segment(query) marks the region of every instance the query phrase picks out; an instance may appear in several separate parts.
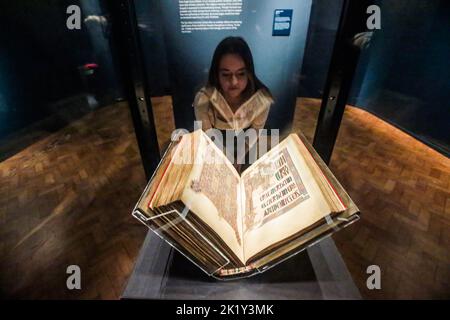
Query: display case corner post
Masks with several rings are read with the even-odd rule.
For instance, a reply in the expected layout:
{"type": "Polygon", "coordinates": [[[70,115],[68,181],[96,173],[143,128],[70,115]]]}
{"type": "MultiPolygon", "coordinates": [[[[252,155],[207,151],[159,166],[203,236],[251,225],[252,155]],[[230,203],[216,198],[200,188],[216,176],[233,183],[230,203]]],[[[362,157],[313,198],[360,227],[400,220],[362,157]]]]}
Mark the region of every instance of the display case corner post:
{"type": "Polygon", "coordinates": [[[329,164],[349,95],[351,88],[353,79],[359,59],[360,49],[355,46],[353,42],[354,36],[362,32],[367,32],[366,19],[367,21],[367,8],[374,2],[367,0],[344,0],[338,28],[336,34],[332,55],[324,88],[324,92],[314,137],[313,146],[326,164],[329,164]]]}
{"type": "Polygon", "coordinates": [[[118,68],[126,97],[129,107],[141,158],[147,181],[148,181],[157,167],[160,160],[160,152],[157,137],[150,94],[149,82],[146,75],[145,61],[141,44],[134,3],[134,0],[112,0],[105,3],[110,17],[112,36],[114,44],[114,48],[117,52],[118,60],[118,68]]]}

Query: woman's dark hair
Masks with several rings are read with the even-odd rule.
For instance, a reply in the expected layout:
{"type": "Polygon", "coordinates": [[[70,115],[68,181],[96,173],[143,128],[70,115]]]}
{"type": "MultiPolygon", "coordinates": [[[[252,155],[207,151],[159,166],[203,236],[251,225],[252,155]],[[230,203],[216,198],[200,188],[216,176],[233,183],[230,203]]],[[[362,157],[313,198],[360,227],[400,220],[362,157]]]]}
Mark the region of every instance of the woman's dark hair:
{"type": "Polygon", "coordinates": [[[210,67],[207,85],[216,88],[220,88],[219,75],[219,65],[222,57],[227,54],[235,54],[240,56],[243,60],[246,67],[246,70],[249,76],[249,81],[246,89],[245,90],[246,94],[251,95],[258,90],[263,88],[270,94],[269,89],[258,79],[256,75],[251,51],[248,45],[244,39],[240,37],[231,37],[231,36],[222,40],[218,45],[215,50],[210,67]]]}

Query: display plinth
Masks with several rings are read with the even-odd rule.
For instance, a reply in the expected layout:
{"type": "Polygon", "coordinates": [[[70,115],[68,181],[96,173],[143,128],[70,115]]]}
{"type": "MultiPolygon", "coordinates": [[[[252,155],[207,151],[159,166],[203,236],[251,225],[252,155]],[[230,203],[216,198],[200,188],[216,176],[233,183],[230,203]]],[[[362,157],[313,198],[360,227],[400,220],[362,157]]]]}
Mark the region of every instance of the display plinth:
{"type": "Polygon", "coordinates": [[[277,267],[250,278],[223,282],[208,276],[151,231],[149,231],[140,252],[134,269],[122,294],[122,299],[219,299],[223,300],[238,299],[249,300],[268,299],[360,299],[361,297],[332,239],[328,238],[313,246],[299,253],[294,257],[282,263],[277,267]]]}

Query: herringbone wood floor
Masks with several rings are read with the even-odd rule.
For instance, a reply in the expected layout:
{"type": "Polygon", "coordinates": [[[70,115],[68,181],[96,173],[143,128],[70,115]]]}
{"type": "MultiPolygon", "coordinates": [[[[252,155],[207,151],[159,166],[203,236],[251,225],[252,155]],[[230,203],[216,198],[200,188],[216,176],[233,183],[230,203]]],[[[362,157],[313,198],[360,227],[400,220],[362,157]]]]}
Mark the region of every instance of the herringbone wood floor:
{"type": "MultiPolygon", "coordinates": [[[[145,180],[127,106],[123,103],[98,110],[69,126],[31,146],[0,164],[0,247],[1,259],[0,286],[2,296],[9,298],[118,298],[133,266],[147,229],[131,217],[130,213],[145,184],[145,180]],[[80,265],[82,272],[82,290],[70,291],[66,289],[66,267],[72,264],[80,265]]],[[[365,298],[450,298],[450,160],[379,119],[357,108],[347,107],[330,166],[332,170],[362,211],[361,220],[336,234],[334,238],[355,281],[365,298]],[[371,291],[366,288],[366,268],[372,264],[380,265],[382,272],[382,291],[371,291]]],[[[310,140],[313,135],[320,101],[312,99],[299,99],[293,128],[302,130],[310,140]]],[[[169,98],[154,98],[153,102],[160,146],[167,142],[174,127],[169,98]]]]}
{"type": "Polygon", "coordinates": [[[0,175],[2,182],[0,189],[0,207],[1,227],[0,236],[2,249],[1,286],[3,296],[15,298],[118,298],[125,282],[131,271],[140,246],[146,233],[145,227],[130,217],[130,211],[146,184],[129,115],[126,104],[119,104],[98,110],[5,161],[0,164],[0,175]],[[82,290],[69,291],[66,287],[66,267],[73,264],[81,266],[82,290]]]}
{"type": "MultiPolygon", "coordinates": [[[[330,164],[330,168],[361,210],[361,220],[333,236],[336,243],[355,281],[364,297],[368,298],[397,299],[407,298],[420,299],[439,299],[450,298],[450,160],[427,146],[376,117],[358,108],[347,106],[330,164]],[[374,264],[380,266],[382,275],[382,290],[368,290],[366,284],[368,266],[374,264]]],[[[295,128],[304,131],[311,141],[314,133],[314,121],[317,117],[319,109],[317,99],[301,99],[300,107],[295,117],[295,128]]]]}

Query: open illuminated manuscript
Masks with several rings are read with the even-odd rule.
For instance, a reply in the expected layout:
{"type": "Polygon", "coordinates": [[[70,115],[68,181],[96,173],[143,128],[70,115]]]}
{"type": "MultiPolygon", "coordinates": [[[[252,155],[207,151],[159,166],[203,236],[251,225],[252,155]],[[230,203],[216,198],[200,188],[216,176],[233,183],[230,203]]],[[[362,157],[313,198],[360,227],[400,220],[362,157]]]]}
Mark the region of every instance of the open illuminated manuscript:
{"type": "Polygon", "coordinates": [[[310,145],[296,134],[291,134],[256,161],[240,175],[225,155],[201,129],[183,136],[169,146],[134,210],[133,215],[149,227],[208,274],[221,279],[226,279],[251,275],[262,271],[289,257],[315,242],[357,219],[358,209],[310,145]]]}

